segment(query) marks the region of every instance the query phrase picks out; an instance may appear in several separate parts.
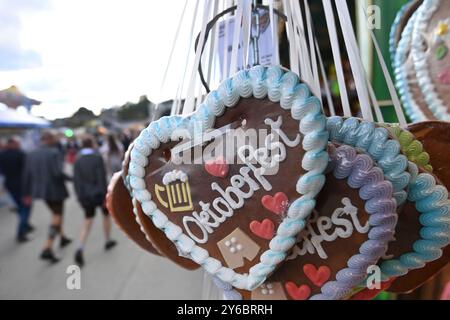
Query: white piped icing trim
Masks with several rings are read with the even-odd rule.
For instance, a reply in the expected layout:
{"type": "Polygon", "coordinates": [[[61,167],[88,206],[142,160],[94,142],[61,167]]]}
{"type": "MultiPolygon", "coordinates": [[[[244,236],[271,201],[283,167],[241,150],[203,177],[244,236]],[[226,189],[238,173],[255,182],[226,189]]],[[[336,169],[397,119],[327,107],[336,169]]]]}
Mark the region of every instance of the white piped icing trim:
{"type": "Polygon", "coordinates": [[[319,99],[310,95],[310,91],[298,78],[294,73],[285,71],[277,66],[268,68],[260,66],[256,66],[249,70],[239,72],[235,77],[225,80],[220,86],[218,91],[212,91],[196,112],[187,116],[178,116],[164,117],[157,121],[150,124],[136,140],[134,144],[142,144],[146,147],[134,148],[131,154],[131,164],[145,168],[148,162],[148,158],[139,152],[157,144],[149,137],[155,137],[162,143],[169,141],[173,130],[182,129],[194,134],[194,126],[200,123],[204,131],[212,128],[216,117],[223,114],[225,107],[232,107],[236,105],[241,97],[249,97],[251,88],[253,97],[260,99],[265,98],[269,93],[271,101],[276,102],[283,101],[282,108],[291,110],[292,117],[300,122],[299,129],[307,143],[303,143],[303,147],[306,152],[301,166],[308,172],[298,179],[297,186],[299,196],[290,207],[287,216],[278,227],[276,234],[270,242],[268,250],[262,254],[260,262],[252,267],[246,275],[240,274],[229,268],[223,266],[220,261],[211,257],[206,250],[190,242],[186,243],[190,239],[158,209],[154,209],[155,205],[146,189],[146,185],[143,178],[130,172],[129,182],[134,196],[142,205],[144,213],[152,219],[156,226],[194,261],[202,266],[206,271],[239,289],[252,290],[262,284],[271,273],[275,270],[276,266],[286,258],[288,252],[296,242],[297,235],[306,226],[306,221],[316,204],[315,198],[323,186],[325,181],[324,171],[328,162],[328,154],[325,148],[328,140],[328,134],[326,128],[326,119],[322,112],[321,104],[319,99]]]}
{"type": "Polygon", "coordinates": [[[432,80],[428,68],[428,57],[426,53],[423,49],[423,45],[422,41],[428,25],[429,21],[436,12],[441,4],[441,0],[425,0],[424,2],[418,10],[418,15],[414,24],[414,28],[412,38],[411,53],[414,60],[414,64],[416,72],[416,77],[429,108],[439,120],[450,121],[450,115],[448,112],[448,108],[440,97],[432,80]]]}

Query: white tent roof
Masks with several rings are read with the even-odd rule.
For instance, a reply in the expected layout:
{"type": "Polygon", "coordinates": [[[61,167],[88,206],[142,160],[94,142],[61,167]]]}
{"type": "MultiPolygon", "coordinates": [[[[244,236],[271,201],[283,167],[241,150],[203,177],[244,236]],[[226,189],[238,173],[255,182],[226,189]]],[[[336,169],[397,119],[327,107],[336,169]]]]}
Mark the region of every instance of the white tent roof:
{"type": "Polygon", "coordinates": [[[50,122],[44,119],[33,116],[27,113],[18,112],[9,108],[4,108],[0,107],[0,128],[47,128],[51,126],[50,122]]]}

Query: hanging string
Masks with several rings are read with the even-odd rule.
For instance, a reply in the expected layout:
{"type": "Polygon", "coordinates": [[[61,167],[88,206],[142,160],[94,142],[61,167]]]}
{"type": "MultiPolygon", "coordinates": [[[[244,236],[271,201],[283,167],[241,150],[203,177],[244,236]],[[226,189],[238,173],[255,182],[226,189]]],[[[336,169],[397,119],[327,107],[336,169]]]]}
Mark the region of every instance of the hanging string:
{"type": "MultiPolygon", "coordinates": [[[[171,64],[173,58],[173,54],[177,45],[181,28],[182,25],[185,17],[187,2],[186,2],[182,11],[181,17],[180,17],[176,32],[174,38],[169,56],[166,67],[164,73],[162,82],[160,88],[160,92],[162,92],[163,91],[168,73],[169,68],[171,64]]],[[[175,97],[173,100],[171,108],[171,115],[175,114],[176,110],[176,104],[179,87],[181,80],[178,85],[175,95],[175,97]]],[[[155,109],[158,109],[159,105],[159,104],[160,103],[156,104],[155,109]]]]}
{"type": "Polygon", "coordinates": [[[352,114],[349,101],[344,73],[342,63],[340,50],[338,38],[337,33],[336,24],[333,11],[330,0],[322,0],[326,19],[327,26],[329,31],[330,42],[331,44],[333,57],[335,65],[337,78],[340,91],[340,96],[342,104],[343,109],[343,113],[345,117],[351,117],[352,114]]]}

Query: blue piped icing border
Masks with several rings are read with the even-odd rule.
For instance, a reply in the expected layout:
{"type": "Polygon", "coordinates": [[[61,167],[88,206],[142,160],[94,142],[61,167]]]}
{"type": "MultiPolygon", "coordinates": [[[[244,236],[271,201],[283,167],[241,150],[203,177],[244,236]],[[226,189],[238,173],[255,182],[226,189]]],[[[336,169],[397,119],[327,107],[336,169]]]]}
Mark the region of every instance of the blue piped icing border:
{"type": "Polygon", "coordinates": [[[441,0],[424,0],[424,2],[418,10],[418,15],[414,24],[414,28],[412,34],[412,38],[411,53],[413,57],[417,80],[423,94],[430,110],[431,110],[438,120],[450,121],[450,115],[447,107],[442,99],[441,99],[431,78],[427,62],[428,58],[423,49],[423,35],[425,34],[428,23],[441,4],[441,0]]]}
{"type": "MultiPolygon", "coordinates": [[[[420,173],[416,165],[410,162],[411,167],[410,172],[413,172],[412,180],[409,186],[409,190],[408,200],[414,203],[416,208],[420,214],[419,220],[422,226],[420,233],[421,238],[413,244],[413,251],[402,255],[397,259],[387,260],[381,263],[381,269],[384,280],[394,277],[405,275],[411,270],[418,269],[424,267],[426,263],[439,259],[442,255],[442,249],[450,244],[450,202],[447,189],[442,185],[436,185],[436,180],[433,175],[426,173],[420,173]]],[[[407,212],[402,214],[408,214],[407,212]]]]}
{"type": "Polygon", "coordinates": [[[324,171],[328,162],[328,154],[325,149],[328,139],[326,128],[326,119],[322,112],[320,100],[312,95],[306,85],[301,83],[297,75],[291,72],[286,72],[278,66],[270,67],[255,66],[249,70],[241,71],[235,76],[224,81],[217,91],[212,91],[198,110],[191,115],[164,117],[150,124],[139,136],[131,153],[129,171],[129,181],[133,195],[142,205],[143,212],[152,219],[153,223],[167,235],[183,253],[199,264],[209,273],[237,288],[251,290],[259,286],[275,269],[277,265],[285,259],[287,252],[295,243],[297,234],[304,228],[307,219],[315,206],[315,198],[322,188],[325,181],[324,171]],[[302,146],[306,152],[301,166],[308,172],[297,181],[296,190],[301,196],[291,204],[286,217],[278,227],[275,237],[270,241],[269,250],[262,254],[259,263],[251,268],[248,275],[240,274],[229,268],[223,266],[219,260],[212,258],[206,250],[196,245],[194,241],[183,233],[182,229],[168,220],[167,216],[160,211],[152,200],[144,179],[148,158],[152,150],[171,140],[175,130],[187,130],[194,135],[194,123],[201,123],[203,131],[212,128],[216,118],[222,115],[227,107],[234,107],[241,98],[246,98],[252,96],[261,99],[267,97],[274,102],[279,102],[282,108],[291,110],[292,117],[299,122],[299,130],[304,136],[302,146]]]}
{"type": "Polygon", "coordinates": [[[328,118],[327,123],[327,130],[329,131],[330,141],[341,143],[358,148],[369,154],[377,163],[382,170],[388,180],[393,184],[394,190],[394,196],[399,206],[407,200],[407,194],[406,189],[410,181],[411,176],[407,171],[409,162],[406,156],[400,153],[401,149],[400,143],[396,140],[390,138],[388,129],[381,127],[377,127],[374,123],[354,118],[345,119],[338,116],[328,118]]]}

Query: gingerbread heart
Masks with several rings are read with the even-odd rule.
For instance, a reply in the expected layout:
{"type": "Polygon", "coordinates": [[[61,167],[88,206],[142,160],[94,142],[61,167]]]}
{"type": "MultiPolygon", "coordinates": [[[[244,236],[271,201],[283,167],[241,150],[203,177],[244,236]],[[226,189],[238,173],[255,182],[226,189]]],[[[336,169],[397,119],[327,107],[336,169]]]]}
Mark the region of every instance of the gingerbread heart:
{"type": "Polygon", "coordinates": [[[133,194],[141,206],[143,212],[178,248],[183,254],[202,266],[208,272],[238,288],[253,289],[260,285],[277,267],[285,258],[315,205],[314,199],[324,184],[324,171],[328,162],[328,155],[325,149],[328,137],[325,127],[325,121],[319,99],[311,96],[308,87],[300,82],[297,76],[278,67],[267,68],[260,66],[242,72],[223,82],[218,91],[212,91],[204,102],[193,115],[165,117],[149,125],[136,140],[129,167],[129,181],[133,194]],[[292,202],[286,216],[274,220],[273,214],[263,209],[260,199],[270,192],[284,192],[292,202]],[[228,177],[219,180],[205,169],[203,159],[212,157],[224,156],[229,167],[228,177]],[[254,235],[250,229],[250,223],[255,220],[261,221],[271,218],[275,225],[275,234],[270,241],[254,235]],[[224,145],[243,135],[258,137],[257,133],[265,134],[265,138],[253,144],[245,141],[233,147],[231,156],[220,154],[220,150],[228,150],[224,145]]]}
{"type": "Polygon", "coordinates": [[[282,215],[285,212],[287,208],[289,203],[288,198],[283,192],[278,192],[273,196],[269,195],[265,195],[261,200],[264,207],[274,213],[278,215],[282,215]]]}
{"type": "MultiPolygon", "coordinates": [[[[331,164],[332,172],[328,173],[325,185],[318,197],[315,212],[309,220],[307,225],[300,235],[291,255],[283,265],[264,284],[282,284],[287,299],[296,299],[296,284],[307,285],[311,291],[311,299],[342,299],[347,297],[354,287],[366,278],[366,269],[375,263],[387,250],[389,240],[393,236],[397,220],[396,203],[393,197],[393,185],[385,179],[381,169],[377,167],[368,155],[357,153],[356,149],[348,146],[341,146],[336,149],[330,148],[331,164]]],[[[245,299],[258,297],[252,292],[239,291],[245,299]]],[[[270,299],[270,295],[266,295],[265,299],[270,299]]]]}
{"type": "Polygon", "coordinates": [[[226,161],[223,157],[218,157],[217,159],[206,161],[205,168],[207,172],[216,177],[219,177],[224,178],[228,175],[229,167],[226,161]]]}
{"type": "Polygon", "coordinates": [[[294,282],[287,282],[285,285],[286,290],[290,297],[294,300],[306,300],[310,297],[311,293],[311,288],[307,285],[302,285],[298,287],[297,286],[294,282]]]}
{"type": "Polygon", "coordinates": [[[430,163],[433,169],[433,172],[448,189],[450,188],[450,166],[449,162],[450,156],[450,123],[438,121],[429,121],[410,125],[407,129],[409,131],[422,143],[424,150],[426,150],[430,157],[430,163]]]}

